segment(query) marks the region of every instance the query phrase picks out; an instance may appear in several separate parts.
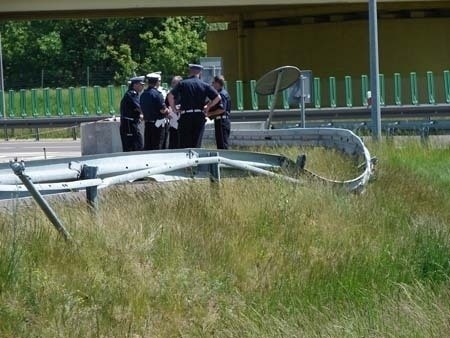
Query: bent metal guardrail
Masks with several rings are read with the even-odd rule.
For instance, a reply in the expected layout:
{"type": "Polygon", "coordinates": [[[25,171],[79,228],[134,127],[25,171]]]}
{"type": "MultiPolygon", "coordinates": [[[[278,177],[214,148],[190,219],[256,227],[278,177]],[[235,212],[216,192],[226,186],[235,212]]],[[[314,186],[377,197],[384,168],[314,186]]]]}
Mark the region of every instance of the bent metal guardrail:
{"type": "Polygon", "coordinates": [[[18,162],[10,162],[10,164],[0,164],[0,199],[13,199],[32,195],[58,230],[66,239],[70,236],[41,195],[65,193],[86,189],[88,201],[92,206],[97,204],[97,190],[117,184],[131,182],[147,178],[162,182],[166,181],[209,178],[217,182],[223,177],[243,177],[238,171],[244,171],[252,174],[273,177],[297,184],[305,182],[301,175],[321,180],[353,192],[361,192],[366,186],[374,170],[374,161],[361,139],[349,130],[330,128],[294,128],[282,130],[257,130],[245,132],[246,144],[251,145],[267,144],[268,145],[285,144],[336,149],[347,155],[350,161],[360,165],[360,174],[353,179],[340,181],[323,177],[312,172],[306,168],[306,154],[299,155],[296,161],[281,155],[226,150],[190,149],[138,152],[95,155],[73,158],[65,158],[27,162],[25,170],[25,164],[18,162]]]}

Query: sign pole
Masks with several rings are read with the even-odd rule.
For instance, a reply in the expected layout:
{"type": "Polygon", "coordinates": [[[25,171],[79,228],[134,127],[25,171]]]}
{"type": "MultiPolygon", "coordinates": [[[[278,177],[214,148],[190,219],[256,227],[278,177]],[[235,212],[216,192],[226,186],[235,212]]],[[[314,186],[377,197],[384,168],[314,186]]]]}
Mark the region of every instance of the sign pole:
{"type": "Polygon", "coordinates": [[[371,95],[372,99],[371,100],[372,132],[373,139],[377,141],[381,139],[381,121],[380,98],[379,66],[378,43],[377,13],[377,4],[376,0],[369,0],[369,30],[370,52],[370,73],[371,95]]]}
{"type": "Polygon", "coordinates": [[[0,34],[0,91],[2,91],[2,103],[1,101],[2,107],[2,118],[6,118],[6,109],[5,98],[4,83],[3,64],[2,44],[2,40],[1,33],[0,34]]]}

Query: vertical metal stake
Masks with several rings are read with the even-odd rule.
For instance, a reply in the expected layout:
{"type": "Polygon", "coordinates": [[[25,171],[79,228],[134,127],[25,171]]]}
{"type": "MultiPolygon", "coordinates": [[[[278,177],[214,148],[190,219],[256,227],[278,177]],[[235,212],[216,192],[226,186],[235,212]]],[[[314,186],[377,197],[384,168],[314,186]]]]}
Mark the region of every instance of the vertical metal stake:
{"type": "Polygon", "coordinates": [[[378,36],[377,13],[377,0],[369,0],[369,25],[370,59],[370,77],[372,100],[371,98],[372,107],[371,105],[372,125],[372,135],[374,140],[377,141],[381,140],[381,120],[380,97],[379,65],[378,44],[378,36]]]}
{"type": "MultiPolygon", "coordinates": [[[[218,183],[219,183],[221,178],[220,171],[220,164],[218,163],[214,163],[216,164],[210,164],[208,170],[209,170],[210,178],[211,182],[218,183]]],[[[210,157],[214,157],[219,156],[219,153],[217,152],[210,152],[209,155],[210,157]]]]}
{"type": "MultiPolygon", "coordinates": [[[[90,207],[94,210],[98,210],[98,191],[97,186],[92,186],[94,187],[87,187],[86,190],[86,195],[87,201],[90,207]]],[[[81,174],[81,178],[84,179],[92,179],[97,178],[98,167],[85,165],[82,169],[81,174]]]]}

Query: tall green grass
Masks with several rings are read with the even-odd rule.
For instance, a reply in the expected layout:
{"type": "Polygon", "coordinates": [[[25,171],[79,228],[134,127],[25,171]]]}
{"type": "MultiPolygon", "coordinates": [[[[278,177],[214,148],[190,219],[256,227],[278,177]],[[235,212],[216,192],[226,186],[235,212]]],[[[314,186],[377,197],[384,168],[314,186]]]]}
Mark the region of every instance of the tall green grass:
{"type": "MultiPolygon", "coordinates": [[[[117,187],[102,194],[98,215],[92,214],[82,199],[74,198],[69,201],[52,200],[52,205],[77,242],[69,245],[60,239],[34,203],[18,205],[17,211],[3,211],[0,221],[0,337],[331,337],[445,337],[450,331],[450,195],[447,171],[450,166],[450,148],[425,148],[413,142],[396,146],[370,144],[371,151],[380,161],[375,179],[362,195],[353,195],[316,182],[308,182],[299,186],[275,179],[249,177],[245,179],[223,180],[218,187],[207,182],[141,185],[131,188],[117,187]]],[[[309,151],[308,167],[342,179],[349,168],[334,155],[319,151],[309,151]]],[[[296,156],[298,148],[275,149],[296,156]]]]}

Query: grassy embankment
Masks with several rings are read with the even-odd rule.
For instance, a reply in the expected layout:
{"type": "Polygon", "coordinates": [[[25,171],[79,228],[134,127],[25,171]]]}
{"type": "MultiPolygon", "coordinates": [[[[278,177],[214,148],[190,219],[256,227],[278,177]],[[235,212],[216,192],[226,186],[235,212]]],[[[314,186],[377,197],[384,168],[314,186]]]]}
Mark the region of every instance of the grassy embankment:
{"type": "MultiPolygon", "coordinates": [[[[353,195],[314,182],[301,186],[267,178],[254,178],[222,181],[219,193],[207,183],[162,185],[143,191],[116,188],[103,195],[98,216],[93,217],[82,201],[52,204],[78,244],[68,245],[61,240],[37,207],[20,208],[14,213],[3,212],[0,222],[0,337],[162,337],[185,336],[250,337],[443,337],[450,333],[450,149],[426,148],[412,142],[396,147],[385,143],[368,147],[380,160],[376,177],[363,195],[353,195]]],[[[328,175],[342,178],[350,168],[325,151],[308,152],[310,168],[328,175]]],[[[276,150],[294,156],[297,150],[291,148],[276,150]]]]}

